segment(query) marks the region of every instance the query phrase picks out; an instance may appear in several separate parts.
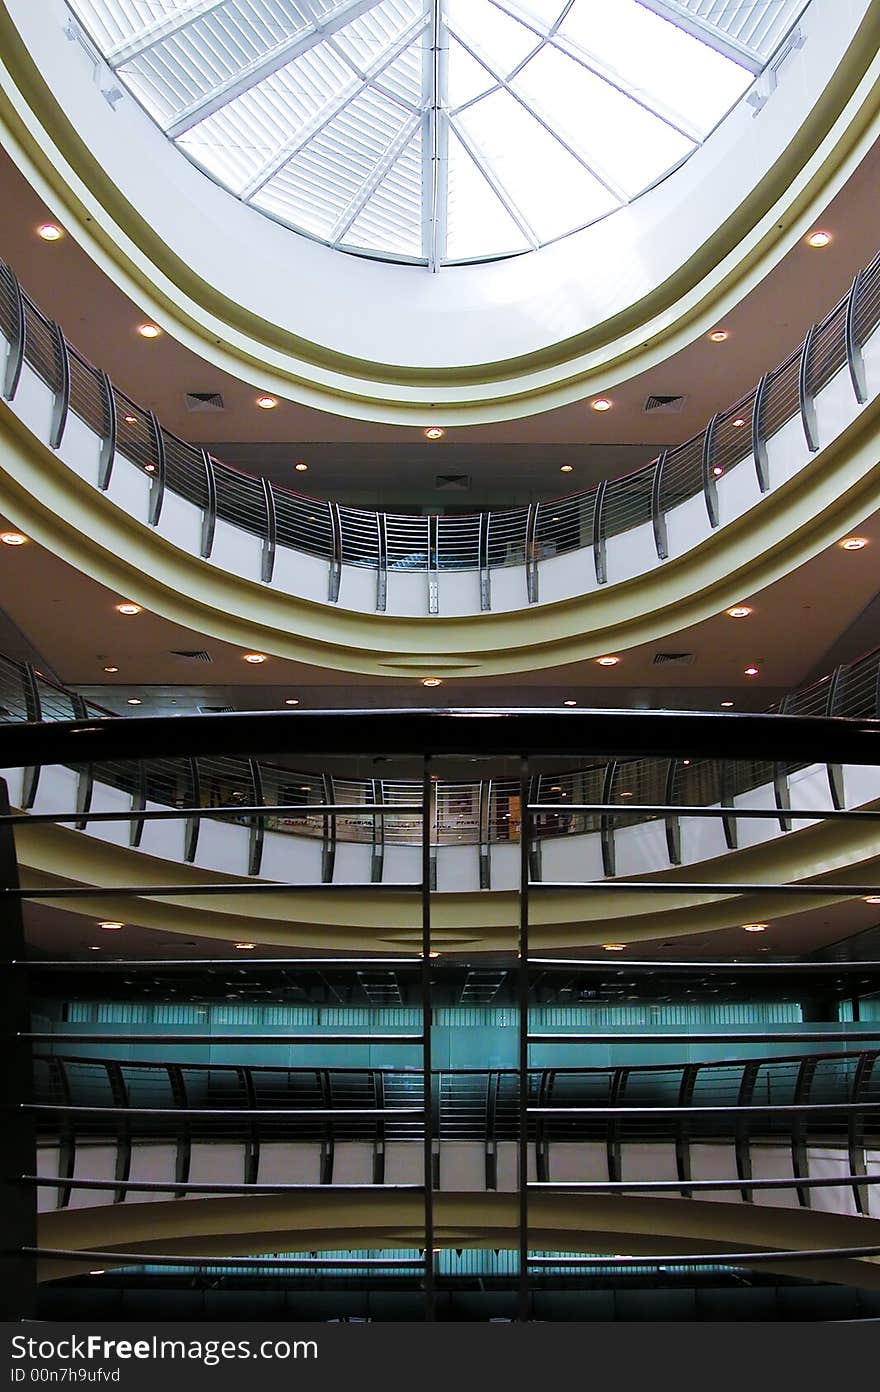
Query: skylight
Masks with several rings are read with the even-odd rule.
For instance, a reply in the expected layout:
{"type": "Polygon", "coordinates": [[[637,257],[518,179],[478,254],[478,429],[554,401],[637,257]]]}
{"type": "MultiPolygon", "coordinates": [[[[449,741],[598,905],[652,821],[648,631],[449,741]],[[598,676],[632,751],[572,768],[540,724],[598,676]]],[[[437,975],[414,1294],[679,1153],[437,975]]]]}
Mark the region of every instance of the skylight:
{"type": "Polygon", "coordinates": [[[627,204],[692,154],[766,66],[805,7],[805,0],[431,0],[67,0],[74,14],[117,77],[176,145],[211,177],[242,200],[285,224],[342,250],[438,265],[521,253],[559,239],[627,204]]]}

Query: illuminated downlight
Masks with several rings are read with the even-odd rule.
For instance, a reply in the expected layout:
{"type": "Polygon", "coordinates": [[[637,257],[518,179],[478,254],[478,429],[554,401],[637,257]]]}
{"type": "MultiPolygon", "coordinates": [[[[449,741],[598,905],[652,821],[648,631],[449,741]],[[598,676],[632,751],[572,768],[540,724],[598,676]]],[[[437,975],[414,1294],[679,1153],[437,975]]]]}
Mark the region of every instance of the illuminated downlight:
{"type": "Polygon", "coordinates": [[[298,461],[295,465],[295,471],[300,472],[304,472],[308,471],[309,465],[303,461],[298,461]]]}
{"type": "Polygon", "coordinates": [[[569,473],[573,471],[573,466],[569,464],[565,464],[560,467],[560,472],[565,473],[569,473]]]}
{"type": "Polygon", "coordinates": [[[9,531],[0,534],[0,539],[6,545],[16,547],[24,545],[28,540],[26,536],[18,532],[9,531]]]}
{"type": "Polygon", "coordinates": [[[424,687],[431,688],[439,687],[442,683],[442,679],[434,677],[421,680],[424,687]]]}
{"type": "Polygon", "coordinates": [[[132,616],[140,614],[142,611],[140,606],[131,602],[124,602],[115,606],[118,613],[124,616],[132,616]]]}
{"type": "Polygon", "coordinates": [[[162,330],[157,325],[148,322],[138,326],[137,333],[142,337],[149,340],[157,339],[161,334],[162,330]]]}
{"type": "Polygon", "coordinates": [[[253,653],[248,653],[243,656],[243,661],[252,665],[259,665],[265,663],[267,659],[264,654],[252,652],[253,653]]]}
{"type": "Polygon", "coordinates": [[[56,224],[49,222],[40,225],[37,229],[38,236],[44,241],[48,243],[53,243],[61,240],[64,234],[61,228],[56,224]]]}
{"type": "Polygon", "coordinates": [[[766,923],[756,922],[743,924],[744,931],[751,933],[758,933],[766,931],[770,925],[766,923]]]}
{"type": "Polygon", "coordinates": [[[825,230],[818,229],[808,234],[805,240],[808,246],[815,249],[821,249],[827,247],[833,239],[831,233],[825,230]]]}
{"type": "Polygon", "coordinates": [[[759,674],[759,668],[753,665],[751,665],[744,670],[744,675],[750,678],[756,678],[759,674]]]}
{"type": "Polygon", "coordinates": [[[103,931],[112,932],[122,930],[126,925],[120,921],[108,921],[99,921],[97,926],[103,931]]]}
{"type": "Polygon", "coordinates": [[[432,441],[436,441],[444,437],[446,431],[442,428],[438,426],[426,428],[423,433],[426,439],[432,441]]]}
{"type": "Polygon", "coordinates": [[[717,344],[727,341],[729,337],[729,332],[723,329],[719,329],[711,332],[708,336],[710,341],[717,344]]]}
{"type": "Polygon", "coordinates": [[[627,944],[619,943],[605,943],[603,946],[603,950],[610,952],[624,951],[627,944]]]}
{"type": "Polygon", "coordinates": [[[601,666],[606,667],[614,667],[620,663],[620,657],[615,655],[605,655],[597,658],[596,663],[601,666]]]}
{"type": "Polygon", "coordinates": [[[738,605],[732,607],[726,611],[728,616],[734,619],[739,619],[747,617],[753,613],[753,609],[749,606],[745,605],[738,605]]]}
{"type": "Polygon", "coordinates": [[[867,538],[856,536],[850,536],[843,539],[839,544],[841,548],[847,551],[858,551],[865,548],[868,544],[867,538]]]}
{"type": "Polygon", "coordinates": [[[263,410],[271,410],[277,407],[278,403],[277,399],[269,395],[261,395],[256,400],[256,405],[263,410]]]}
{"type": "Polygon", "coordinates": [[[595,411],[601,413],[609,411],[612,407],[612,401],[604,397],[598,397],[591,404],[591,408],[595,411]]]}

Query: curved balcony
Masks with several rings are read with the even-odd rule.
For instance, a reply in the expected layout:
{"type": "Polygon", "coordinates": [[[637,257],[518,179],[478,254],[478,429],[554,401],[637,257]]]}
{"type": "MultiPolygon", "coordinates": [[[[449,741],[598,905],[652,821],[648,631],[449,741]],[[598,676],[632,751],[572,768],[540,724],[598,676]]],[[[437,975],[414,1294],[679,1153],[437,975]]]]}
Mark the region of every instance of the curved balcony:
{"type": "Polygon", "coordinates": [[[261,642],[268,651],[340,668],[400,675],[431,669],[462,676],[552,666],[633,645],[700,619],[793,569],[877,508],[875,410],[880,371],[880,261],[879,256],[856,277],[849,293],[788,359],[693,438],[635,473],[545,504],[463,517],[414,517],[364,511],[305,497],[236,470],[178,439],[83,359],[22,291],[10,269],[0,265],[0,338],[11,450],[0,502],[19,524],[87,572],[163,614],[233,641],[261,642]],[[63,495],[65,512],[62,538],[58,510],[63,495]]]}
{"type": "MultiPolygon", "coordinates": [[[[52,1053],[35,1055],[39,1211],[220,1195],[281,1193],[293,1186],[418,1186],[423,1164],[424,1079],[421,1073],[380,1069],[138,1061],[52,1053]]],[[[584,1192],[636,1193],[880,1217],[880,1049],[697,1063],[533,1070],[529,1073],[530,1172],[536,1183],[585,1185],[584,1192]]],[[[509,1192],[515,1190],[520,1109],[516,1069],[438,1071],[433,1074],[434,1184],[439,1192],[509,1192]]]]}
{"type": "MultiPolygon", "coordinates": [[[[319,945],[331,926],[338,946],[356,946],[370,930],[386,950],[405,944],[415,936],[398,887],[418,884],[422,870],[423,783],[408,779],[348,777],[321,769],[316,759],[280,762],[227,755],[102,759],[90,764],[32,766],[6,771],[11,802],[27,813],[18,828],[19,858],[46,883],[98,884],[147,876],[186,884],[235,876],[352,893],[312,896],[294,912],[281,909],[283,928],[253,908],[254,919],[216,900],[205,900],[199,912],[144,901],[111,910],[124,918],[182,933],[319,945]],[[364,900],[357,887],[369,886],[375,898],[364,900]]],[[[674,883],[698,865],[702,876],[758,882],[757,890],[719,904],[709,892],[689,904],[686,895],[621,912],[614,934],[628,941],[765,919],[822,903],[821,879],[834,865],[855,876],[872,875],[877,852],[869,811],[880,797],[880,773],[873,765],[731,753],[731,757],[595,758],[578,762],[566,744],[551,770],[532,773],[525,792],[530,809],[530,874],[535,883],[569,885],[571,893],[534,907],[549,946],[602,940],[610,903],[575,892],[583,878],[608,882],[646,876],[674,883]],[[815,901],[770,902],[758,889],[769,868],[795,883],[817,878],[815,901]]],[[[520,883],[523,791],[520,779],[497,767],[467,781],[428,781],[429,885],[437,893],[437,945],[494,947],[506,940],[520,883]]],[[[33,668],[1,659],[0,698],[5,722],[109,721],[136,742],[140,721],[115,722],[108,712],[39,676],[33,668]]],[[[787,716],[877,719],[880,714],[880,649],[785,697],[776,710],[787,716]]],[[[707,719],[739,730],[749,717],[712,716],[707,719]]]]}

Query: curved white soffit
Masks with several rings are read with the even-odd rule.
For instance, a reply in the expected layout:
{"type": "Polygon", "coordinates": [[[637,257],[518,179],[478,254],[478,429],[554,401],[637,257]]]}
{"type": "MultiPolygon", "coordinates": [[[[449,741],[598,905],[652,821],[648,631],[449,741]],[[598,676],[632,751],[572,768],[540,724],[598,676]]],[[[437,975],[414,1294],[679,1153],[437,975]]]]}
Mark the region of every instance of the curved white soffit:
{"type": "MultiPolygon", "coordinates": [[[[786,253],[872,144],[880,116],[869,98],[880,75],[874,32],[880,27],[880,0],[814,0],[800,23],[803,41],[776,69],[776,86],[757,109],[745,99],[681,169],[629,207],[556,244],[514,259],[431,272],[340,254],[272,222],[219,188],[178,153],[131,98],[107,101],[108,77],[64,31],[71,15],[62,0],[3,0],[49,91],[23,95],[7,67],[0,77],[21,129],[7,131],[9,151],[53,208],[66,193],[70,231],[116,282],[181,341],[245,380],[305,403],[363,418],[423,424],[426,418],[460,424],[527,415],[607,388],[693,339],[754,285],[786,253]],[[36,112],[51,113],[53,99],[75,119],[77,135],[99,162],[132,214],[118,222],[71,166],[36,112]],[[860,51],[873,42],[867,71],[815,149],[797,149],[801,124],[834,86],[858,31],[860,51]],[[134,241],[139,220],[133,209],[146,209],[157,241],[150,253],[134,241]],[[672,288],[659,310],[652,299],[657,288],[673,278],[690,262],[685,289],[672,288]],[[741,206],[766,174],[774,192],[758,209],[741,206]],[[37,146],[52,166],[52,179],[34,156],[37,146]]],[[[766,73],[755,90],[773,86],[766,73]]]]}

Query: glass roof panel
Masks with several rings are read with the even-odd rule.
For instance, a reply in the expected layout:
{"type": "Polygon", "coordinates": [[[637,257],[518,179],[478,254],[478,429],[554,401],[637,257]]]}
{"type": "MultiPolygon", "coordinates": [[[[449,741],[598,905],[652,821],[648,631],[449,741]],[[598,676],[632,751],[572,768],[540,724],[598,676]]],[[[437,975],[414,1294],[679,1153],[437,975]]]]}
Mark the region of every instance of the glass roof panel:
{"type": "Polygon", "coordinates": [[[776,52],[809,0],[307,0],[66,0],[69,7],[120,81],[186,155],[234,195],[296,229],[347,250],[424,262],[434,270],[444,262],[515,254],[566,235],[638,196],[698,148],[776,52]]]}

